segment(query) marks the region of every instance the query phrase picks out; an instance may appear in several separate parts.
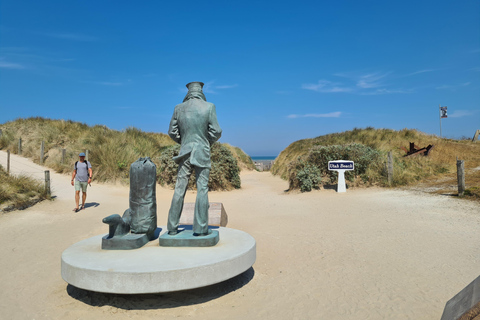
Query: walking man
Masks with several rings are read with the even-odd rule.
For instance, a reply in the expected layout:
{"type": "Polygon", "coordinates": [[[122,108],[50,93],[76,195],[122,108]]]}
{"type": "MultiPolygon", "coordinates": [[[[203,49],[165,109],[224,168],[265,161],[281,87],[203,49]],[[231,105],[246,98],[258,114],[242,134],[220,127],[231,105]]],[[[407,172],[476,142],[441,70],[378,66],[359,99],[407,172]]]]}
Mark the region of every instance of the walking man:
{"type": "Polygon", "coordinates": [[[85,153],[79,153],[79,161],[75,162],[74,170],[72,174],[72,178],[71,182],[72,186],[75,186],[75,198],[76,206],[72,211],[77,212],[80,210],[84,209],[87,193],[86,194],[87,185],[91,183],[92,175],[92,168],[90,163],[85,160],[85,153]],[[80,193],[80,189],[82,192],[82,204],[79,208],[80,193]]]}
{"type": "Polygon", "coordinates": [[[204,84],[200,82],[192,82],[187,84],[188,92],[182,103],[176,106],[169,127],[169,136],[176,142],[182,144],[178,156],[172,158],[179,166],[174,194],[169,212],[167,228],[169,235],[174,235],[178,233],[178,227],[190,175],[195,171],[197,189],[193,225],[193,236],[203,236],[208,235],[208,211],[209,207],[208,192],[208,184],[211,165],[210,150],[211,145],[220,138],[222,131],[217,121],[215,105],[207,102],[202,90],[204,84]]]}

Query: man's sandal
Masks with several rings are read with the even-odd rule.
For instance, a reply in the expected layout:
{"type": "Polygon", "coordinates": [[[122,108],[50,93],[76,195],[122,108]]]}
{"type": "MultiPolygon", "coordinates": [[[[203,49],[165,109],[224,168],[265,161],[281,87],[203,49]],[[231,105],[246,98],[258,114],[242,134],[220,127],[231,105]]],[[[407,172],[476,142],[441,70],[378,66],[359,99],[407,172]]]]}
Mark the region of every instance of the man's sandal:
{"type": "Polygon", "coordinates": [[[76,212],[77,212],[81,209],[78,208],[75,208],[71,211],[76,212]]]}

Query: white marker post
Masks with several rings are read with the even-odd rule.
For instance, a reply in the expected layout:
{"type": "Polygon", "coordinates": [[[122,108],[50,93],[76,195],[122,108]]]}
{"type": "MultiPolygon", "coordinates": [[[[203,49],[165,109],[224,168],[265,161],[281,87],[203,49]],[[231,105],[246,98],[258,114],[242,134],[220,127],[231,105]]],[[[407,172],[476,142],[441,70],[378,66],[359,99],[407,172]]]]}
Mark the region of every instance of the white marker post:
{"type": "Polygon", "coordinates": [[[344,176],[345,171],[349,171],[354,170],[354,163],[353,161],[341,160],[337,160],[335,161],[329,161],[328,164],[328,169],[331,171],[338,171],[337,193],[346,192],[345,175],[344,176]]]}

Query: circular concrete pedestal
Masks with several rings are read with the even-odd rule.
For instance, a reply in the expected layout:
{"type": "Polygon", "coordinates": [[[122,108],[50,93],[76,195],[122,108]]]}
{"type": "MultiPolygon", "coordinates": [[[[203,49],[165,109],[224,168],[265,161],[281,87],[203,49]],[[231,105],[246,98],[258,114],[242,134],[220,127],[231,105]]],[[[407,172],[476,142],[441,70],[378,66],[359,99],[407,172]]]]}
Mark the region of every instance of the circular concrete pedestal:
{"type": "Polygon", "coordinates": [[[217,245],[210,247],[160,247],[157,241],[151,241],[143,247],[135,250],[101,250],[102,234],[79,242],[69,247],[62,253],[61,266],[62,278],[68,283],[76,287],[93,291],[109,293],[132,294],[169,292],[208,286],[231,278],[247,270],[254,264],[256,257],[256,246],[255,239],[245,232],[233,229],[221,227],[217,229],[220,234],[220,240],[217,245]]]}

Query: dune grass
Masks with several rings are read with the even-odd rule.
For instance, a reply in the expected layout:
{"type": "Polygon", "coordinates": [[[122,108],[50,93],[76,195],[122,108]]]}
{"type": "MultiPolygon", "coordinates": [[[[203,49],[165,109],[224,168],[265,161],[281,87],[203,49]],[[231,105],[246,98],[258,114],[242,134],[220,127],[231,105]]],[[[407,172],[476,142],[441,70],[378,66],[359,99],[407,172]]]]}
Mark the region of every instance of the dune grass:
{"type": "Polygon", "coordinates": [[[15,209],[22,209],[34,204],[42,200],[51,198],[45,193],[45,188],[42,182],[23,175],[17,176],[7,174],[7,173],[1,165],[0,168],[0,207],[4,211],[9,211],[15,209]]]}
{"type": "Polygon", "coordinates": [[[5,134],[0,141],[0,149],[9,149],[14,153],[18,153],[18,139],[22,137],[22,155],[38,163],[40,162],[40,145],[44,140],[45,150],[44,164],[60,173],[70,173],[73,169],[73,164],[78,160],[78,153],[89,150],[89,160],[93,165],[94,179],[98,181],[107,181],[124,180],[128,177],[130,164],[142,156],[148,156],[152,158],[160,156],[162,149],[175,143],[167,135],[159,133],[147,133],[135,128],[128,128],[123,131],[112,130],[100,125],[90,126],[78,122],[59,120],[54,120],[37,117],[36,118],[20,119],[6,123],[0,126],[5,134]],[[62,163],[62,149],[66,149],[66,160],[62,163]]]}
{"type": "MultiPolygon", "coordinates": [[[[330,134],[311,139],[300,140],[293,143],[280,153],[272,169],[272,173],[286,179],[290,178],[288,168],[290,163],[308,155],[315,146],[322,146],[345,145],[356,143],[369,147],[379,152],[381,163],[387,162],[387,152],[392,151],[394,162],[394,174],[392,186],[401,186],[410,185],[433,178],[438,179],[456,174],[456,159],[465,160],[465,166],[467,173],[466,184],[470,186],[469,192],[473,195],[477,195],[480,178],[480,170],[474,170],[480,167],[480,143],[467,140],[456,140],[441,138],[434,135],[429,135],[413,129],[405,129],[398,131],[386,129],[375,129],[370,127],[363,129],[354,129],[346,132],[330,134]],[[430,152],[429,156],[414,156],[404,157],[405,153],[400,147],[408,148],[411,141],[421,148],[431,144],[435,146],[430,152]]],[[[370,178],[368,184],[372,185],[388,186],[383,166],[377,167],[368,173],[370,178]]],[[[361,184],[361,179],[354,178],[356,184],[361,184]]]]}
{"type": "MultiPolygon", "coordinates": [[[[161,133],[144,132],[136,128],[131,127],[121,131],[113,130],[101,125],[89,126],[85,124],[68,120],[57,120],[35,117],[36,118],[18,119],[0,125],[4,133],[0,138],[0,149],[8,149],[14,153],[18,153],[18,139],[22,137],[22,155],[32,159],[36,164],[40,162],[40,144],[44,140],[45,148],[44,164],[60,173],[71,173],[75,162],[78,158],[79,153],[89,149],[89,156],[88,160],[92,163],[94,180],[102,182],[107,181],[119,181],[128,183],[130,165],[140,157],[149,156],[158,167],[160,163],[159,158],[166,149],[176,144],[168,135],[161,133]],[[66,149],[66,157],[62,164],[62,149],[66,149]]],[[[235,157],[241,161],[250,157],[243,154],[235,157]]],[[[246,162],[245,167],[250,166],[246,162]]]]}
{"type": "Polygon", "coordinates": [[[248,170],[254,170],[256,169],[255,165],[250,156],[247,155],[241,148],[229,145],[230,144],[225,143],[224,146],[229,149],[233,156],[237,161],[238,165],[242,171],[244,169],[248,170]]]}

